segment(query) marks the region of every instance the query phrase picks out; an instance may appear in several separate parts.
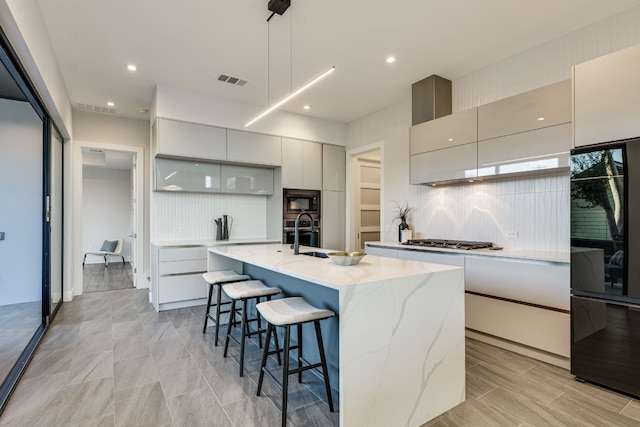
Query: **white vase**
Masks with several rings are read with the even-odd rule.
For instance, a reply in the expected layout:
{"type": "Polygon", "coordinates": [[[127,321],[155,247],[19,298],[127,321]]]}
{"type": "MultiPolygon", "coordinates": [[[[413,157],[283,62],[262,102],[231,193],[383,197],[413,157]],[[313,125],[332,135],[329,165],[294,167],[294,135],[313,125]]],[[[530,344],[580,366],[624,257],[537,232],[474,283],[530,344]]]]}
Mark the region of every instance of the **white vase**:
{"type": "Polygon", "coordinates": [[[404,243],[412,239],[412,230],[409,229],[405,229],[401,231],[401,243],[404,243]]]}

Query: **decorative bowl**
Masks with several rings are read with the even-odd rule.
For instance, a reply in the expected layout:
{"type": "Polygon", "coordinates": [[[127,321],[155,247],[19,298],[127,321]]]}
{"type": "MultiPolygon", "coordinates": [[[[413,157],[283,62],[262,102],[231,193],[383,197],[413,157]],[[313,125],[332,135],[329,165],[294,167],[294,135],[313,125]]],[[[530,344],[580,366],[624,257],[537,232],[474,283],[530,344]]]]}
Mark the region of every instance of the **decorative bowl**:
{"type": "Polygon", "coordinates": [[[355,252],[350,253],[346,252],[331,252],[327,253],[333,262],[338,265],[343,266],[352,266],[358,264],[366,254],[365,253],[355,252]]]}

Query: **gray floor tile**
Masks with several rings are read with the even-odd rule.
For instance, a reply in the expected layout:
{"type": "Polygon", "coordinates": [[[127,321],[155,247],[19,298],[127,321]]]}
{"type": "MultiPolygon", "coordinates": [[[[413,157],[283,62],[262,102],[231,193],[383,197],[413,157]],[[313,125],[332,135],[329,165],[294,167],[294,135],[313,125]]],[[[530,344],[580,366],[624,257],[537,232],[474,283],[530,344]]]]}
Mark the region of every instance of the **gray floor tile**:
{"type": "Polygon", "coordinates": [[[158,365],[164,364],[181,360],[182,359],[191,358],[189,353],[183,344],[181,339],[176,334],[175,338],[160,341],[152,342],[149,345],[154,362],[158,365]]]}
{"type": "MultiPolygon", "coordinates": [[[[252,397],[224,406],[224,408],[235,427],[252,427],[279,426],[281,422],[281,411],[273,404],[269,398],[252,397]]],[[[287,425],[292,425],[289,421],[287,425]]]]}
{"type": "Polygon", "coordinates": [[[222,407],[210,389],[205,389],[196,391],[168,399],[168,403],[174,426],[179,427],[232,427],[233,425],[222,407]]]}
{"type": "Polygon", "coordinates": [[[90,422],[110,415],[114,415],[114,403],[113,378],[105,378],[96,380],[84,382],[79,384],[70,385],[64,388],[59,397],[60,402],[59,404],[60,408],[57,420],[57,425],[67,425],[71,423],[90,422]]]}
{"type": "Polygon", "coordinates": [[[636,400],[631,400],[628,404],[620,413],[625,416],[638,421],[638,422],[640,426],[640,402],[636,400]]]}
{"type": "Polygon", "coordinates": [[[83,353],[87,353],[105,351],[113,351],[113,341],[111,332],[100,332],[102,333],[86,334],[81,335],[74,350],[75,354],[83,353]]]}
{"type": "Polygon", "coordinates": [[[41,425],[40,422],[51,421],[51,425],[55,425],[55,421],[57,417],[59,401],[58,399],[67,383],[68,372],[44,375],[33,378],[23,378],[12,395],[5,410],[0,418],[0,425],[41,425]]]}
{"type": "Polygon", "coordinates": [[[167,424],[171,425],[171,419],[164,394],[160,382],[156,382],[139,387],[116,392],[115,396],[116,418],[116,426],[158,426],[167,424]]]}
{"type": "Polygon", "coordinates": [[[150,356],[150,349],[143,335],[136,335],[120,339],[114,340],[113,346],[114,360],[117,361],[129,358],[143,356],[150,356]]]}
{"type": "Polygon", "coordinates": [[[114,362],[114,387],[116,392],[149,384],[154,383],[159,381],[157,370],[155,365],[149,356],[140,356],[114,362]]]}
{"type": "Polygon", "coordinates": [[[32,378],[44,375],[48,375],[63,372],[68,373],[72,359],[73,353],[73,348],[64,348],[59,350],[40,350],[35,354],[33,359],[30,363],[24,375],[24,378],[32,378]]]}
{"type": "Polygon", "coordinates": [[[116,340],[136,336],[142,334],[142,325],[138,318],[134,319],[136,320],[124,321],[125,322],[112,323],[112,331],[113,339],[116,340]]]}
{"type": "Polygon", "coordinates": [[[73,359],[69,369],[68,384],[77,384],[83,382],[90,381],[102,378],[112,378],[114,370],[113,353],[110,349],[106,351],[91,353],[78,353],[73,359]]]}
{"type": "Polygon", "coordinates": [[[188,358],[160,365],[157,365],[158,373],[164,392],[167,398],[171,398],[177,396],[206,388],[208,388],[208,384],[200,370],[191,358],[188,358]]]}

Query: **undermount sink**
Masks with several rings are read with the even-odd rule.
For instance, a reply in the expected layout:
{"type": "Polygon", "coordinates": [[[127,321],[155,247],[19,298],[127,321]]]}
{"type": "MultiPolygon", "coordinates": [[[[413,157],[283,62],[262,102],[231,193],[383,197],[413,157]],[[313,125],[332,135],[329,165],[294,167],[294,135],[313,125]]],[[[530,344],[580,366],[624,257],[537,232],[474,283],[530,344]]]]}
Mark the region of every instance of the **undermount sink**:
{"type": "Polygon", "coordinates": [[[313,251],[311,252],[300,252],[300,255],[303,255],[316,257],[321,258],[326,258],[330,257],[325,253],[323,252],[319,252],[313,251]]]}

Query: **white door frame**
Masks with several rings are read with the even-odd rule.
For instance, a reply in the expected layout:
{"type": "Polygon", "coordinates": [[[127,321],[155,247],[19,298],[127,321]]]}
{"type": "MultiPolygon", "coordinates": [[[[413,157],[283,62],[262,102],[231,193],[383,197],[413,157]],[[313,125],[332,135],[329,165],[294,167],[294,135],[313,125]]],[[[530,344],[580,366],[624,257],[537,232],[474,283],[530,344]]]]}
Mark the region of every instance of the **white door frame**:
{"type": "Polygon", "coordinates": [[[359,174],[358,167],[358,157],[367,152],[376,150],[380,150],[380,208],[381,239],[382,239],[385,220],[384,202],[385,198],[384,193],[385,189],[384,182],[385,169],[384,164],[385,155],[384,150],[384,140],[374,143],[359,147],[346,151],[346,220],[345,229],[346,239],[345,243],[347,251],[357,251],[355,238],[356,222],[355,216],[358,212],[358,198],[356,194],[359,174]]]}
{"type": "Polygon", "coordinates": [[[128,152],[136,155],[136,186],[137,220],[138,228],[133,251],[138,264],[137,275],[135,282],[138,288],[147,288],[148,284],[144,277],[142,262],[144,254],[144,206],[139,205],[144,202],[144,148],[76,140],[73,147],[72,160],[73,179],[72,188],[73,212],[73,262],[72,269],[74,278],[70,298],[64,301],[68,301],[76,295],[81,295],[83,291],[82,261],[83,255],[83,219],[82,215],[83,195],[83,177],[82,148],[88,148],[128,152]]]}

